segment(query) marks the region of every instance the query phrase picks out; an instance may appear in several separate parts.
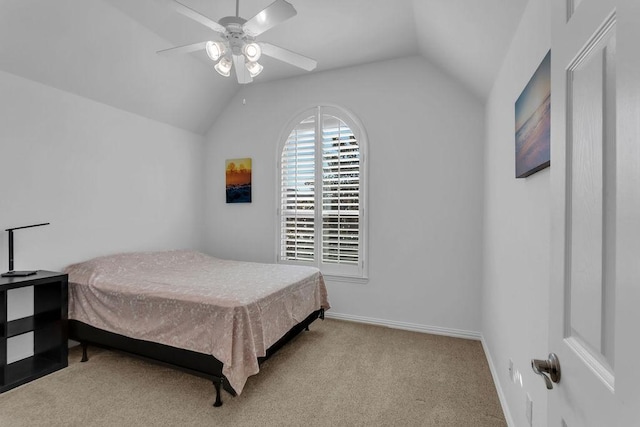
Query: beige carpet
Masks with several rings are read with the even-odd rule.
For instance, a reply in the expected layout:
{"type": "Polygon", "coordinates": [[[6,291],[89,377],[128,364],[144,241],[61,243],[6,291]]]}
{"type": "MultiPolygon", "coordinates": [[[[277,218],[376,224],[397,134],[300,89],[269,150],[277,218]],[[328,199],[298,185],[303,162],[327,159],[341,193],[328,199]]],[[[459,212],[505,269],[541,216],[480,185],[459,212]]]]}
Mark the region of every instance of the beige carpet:
{"type": "Polygon", "coordinates": [[[313,323],[309,332],[304,332],[263,365],[259,374],[250,378],[242,394],[235,398],[223,392],[224,406],[213,408],[214,389],[210,381],[115,352],[90,348],[90,362],[79,364],[80,352],[77,347],[71,350],[67,368],[0,395],[0,426],[347,426],[506,426],[484,353],[479,342],[404,331],[327,319],[313,323]]]}

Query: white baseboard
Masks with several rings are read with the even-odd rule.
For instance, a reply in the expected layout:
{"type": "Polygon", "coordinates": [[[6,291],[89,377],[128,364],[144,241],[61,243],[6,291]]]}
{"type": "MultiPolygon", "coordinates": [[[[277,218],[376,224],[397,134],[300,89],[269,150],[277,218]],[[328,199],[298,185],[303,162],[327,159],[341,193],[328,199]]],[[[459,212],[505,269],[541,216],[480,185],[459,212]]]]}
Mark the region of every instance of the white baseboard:
{"type": "Polygon", "coordinates": [[[481,340],[481,333],[479,332],[432,326],[416,324],[380,319],[344,314],[329,311],[325,313],[325,317],[334,319],[381,326],[398,329],[453,337],[476,340],[481,340]]]}
{"type": "Polygon", "coordinates": [[[491,354],[485,341],[484,336],[481,336],[481,341],[489,366],[499,399],[505,418],[509,427],[514,427],[516,426],[510,413],[509,406],[508,408],[506,397],[499,381],[499,378],[497,374],[497,370],[492,358],[491,354]]]}

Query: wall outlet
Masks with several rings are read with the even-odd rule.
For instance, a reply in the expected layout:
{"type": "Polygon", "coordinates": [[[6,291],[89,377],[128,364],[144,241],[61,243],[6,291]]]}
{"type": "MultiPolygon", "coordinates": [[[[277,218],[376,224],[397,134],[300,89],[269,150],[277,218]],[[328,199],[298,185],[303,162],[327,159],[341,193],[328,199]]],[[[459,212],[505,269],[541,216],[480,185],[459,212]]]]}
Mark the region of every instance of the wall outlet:
{"type": "Polygon", "coordinates": [[[509,367],[508,365],[509,373],[509,377],[511,381],[512,382],[521,386],[519,387],[523,387],[523,382],[522,375],[518,370],[514,368],[513,361],[512,359],[509,359],[509,367]]]}
{"type": "Polygon", "coordinates": [[[527,421],[529,426],[533,426],[532,420],[533,412],[533,404],[530,396],[527,392],[526,397],[526,415],[527,421]]]}

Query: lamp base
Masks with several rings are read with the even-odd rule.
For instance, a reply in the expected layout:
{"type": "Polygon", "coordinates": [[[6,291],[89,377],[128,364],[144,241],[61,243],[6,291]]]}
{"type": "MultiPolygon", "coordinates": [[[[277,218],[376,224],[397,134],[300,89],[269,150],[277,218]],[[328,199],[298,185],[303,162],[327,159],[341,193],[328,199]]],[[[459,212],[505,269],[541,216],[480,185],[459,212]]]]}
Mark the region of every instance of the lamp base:
{"type": "Polygon", "coordinates": [[[0,276],[3,277],[23,277],[33,275],[37,273],[37,271],[8,271],[10,272],[2,273],[0,276]]]}

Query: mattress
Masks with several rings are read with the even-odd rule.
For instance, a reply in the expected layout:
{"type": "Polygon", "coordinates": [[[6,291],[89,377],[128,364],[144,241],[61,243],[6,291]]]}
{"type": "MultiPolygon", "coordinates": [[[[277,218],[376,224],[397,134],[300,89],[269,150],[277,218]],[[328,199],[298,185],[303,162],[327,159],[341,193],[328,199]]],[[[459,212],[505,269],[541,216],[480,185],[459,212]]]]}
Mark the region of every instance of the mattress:
{"type": "Polygon", "coordinates": [[[311,267],[243,262],[219,259],[196,251],[178,249],[177,251],[124,253],[101,257],[68,266],[64,271],[69,275],[69,318],[113,333],[211,355],[223,363],[223,373],[236,392],[241,393],[248,377],[259,372],[258,358],[265,355],[267,349],[290,329],[316,310],[330,308],[323,276],[317,268],[311,267]]]}

